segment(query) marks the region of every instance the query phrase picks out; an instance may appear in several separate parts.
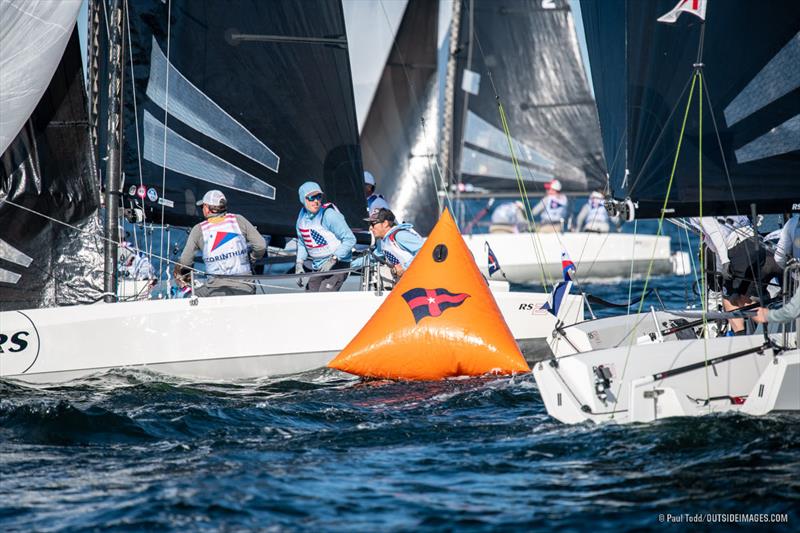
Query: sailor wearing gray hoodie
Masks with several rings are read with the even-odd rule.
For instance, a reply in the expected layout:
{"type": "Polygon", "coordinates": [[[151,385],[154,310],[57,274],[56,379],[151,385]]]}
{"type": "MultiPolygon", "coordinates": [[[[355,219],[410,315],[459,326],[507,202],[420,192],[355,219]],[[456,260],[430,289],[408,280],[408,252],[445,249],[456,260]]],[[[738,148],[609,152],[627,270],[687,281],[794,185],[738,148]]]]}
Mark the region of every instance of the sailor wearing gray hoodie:
{"type": "MultiPolygon", "coordinates": [[[[355,236],[349,227],[344,217],[332,203],[323,203],[324,194],[317,182],[309,181],[302,184],[299,189],[299,197],[302,207],[297,218],[296,229],[298,242],[295,274],[306,272],[304,264],[309,260],[311,271],[322,272],[349,268],[352,257],[352,249],[356,242],[355,236]]],[[[347,272],[325,276],[314,276],[309,279],[305,290],[315,292],[330,292],[339,290],[347,277],[347,272]]],[[[297,284],[303,284],[299,279],[297,284]]]]}

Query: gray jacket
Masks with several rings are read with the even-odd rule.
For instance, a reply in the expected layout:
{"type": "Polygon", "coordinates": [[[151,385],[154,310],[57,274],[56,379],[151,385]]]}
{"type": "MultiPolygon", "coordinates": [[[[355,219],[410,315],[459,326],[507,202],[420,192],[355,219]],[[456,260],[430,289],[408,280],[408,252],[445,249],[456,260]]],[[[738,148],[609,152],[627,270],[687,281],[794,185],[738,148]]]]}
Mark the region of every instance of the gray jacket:
{"type": "Polygon", "coordinates": [[[780,308],[770,310],[768,313],[768,322],[788,322],[800,316],[800,288],[798,288],[790,301],[780,308]]]}

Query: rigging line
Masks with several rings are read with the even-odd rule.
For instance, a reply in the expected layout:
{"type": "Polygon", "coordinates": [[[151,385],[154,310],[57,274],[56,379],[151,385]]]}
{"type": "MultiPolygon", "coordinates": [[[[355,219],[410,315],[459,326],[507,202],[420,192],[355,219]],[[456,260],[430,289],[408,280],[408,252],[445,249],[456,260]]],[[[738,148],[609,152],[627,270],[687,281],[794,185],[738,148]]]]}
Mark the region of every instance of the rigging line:
{"type": "MultiPolygon", "coordinates": [[[[727,183],[730,191],[735,213],[740,216],[738,204],[732,182],[723,147],[721,142],[721,138],[716,120],[713,106],[705,77],[701,80],[706,87],[706,98],[709,108],[715,135],[720,152],[720,156],[725,174],[727,183]]],[[[756,225],[757,221],[753,219],[752,224],[752,229],[754,237],[760,245],[764,245],[763,240],[759,236],[756,225]]],[[[759,274],[759,279],[755,280],[758,296],[760,300],[762,299],[761,280],[759,274]]],[[[746,247],[745,252],[749,263],[753,265],[753,259],[750,255],[750,249],[746,247]]]]}
{"type": "MultiPolygon", "coordinates": [[[[545,281],[547,274],[544,269],[544,260],[545,256],[544,247],[542,243],[535,224],[533,210],[530,204],[530,200],[525,183],[518,168],[519,164],[513,149],[513,138],[511,137],[501,100],[490,69],[487,69],[487,74],[500,111],[503,126],[511,152],[516,175],[521,196],[527,207],[526,214],[526,220],[528,216],[530,210],[529,233],[536,233],[532,236],[534,251],[542,269],[543,285],[547,291],[547,285],[545,281]],[[541,249],[541,259],[540,256],[539,249],[541,249]]],[[[485,54],[479,37],[475,33],[474,38],[485,64],[487,63],[485,54]]],[[[561,232],[555,232],[557,241],[562,250],[567,251],[559,233],[561,232]]],[[[573,281],[580,290],[581,286],[576,269],[573,275],[573,281]]],[[[549,214],[545,210],[545,213],[551,225],[555,225],[549,214]]],[[[578,262],[582,261],[586,243],[578,259],[578,262]]],[[[592,263],[592,265],[596,262],[599,256],[599,249],[598,254],[592,263]]],[[[552,277],[550,280],[551,284],[556,284],[552,277]]],[[[529,175],[533,178],[530,168],[528,168],[529,175]]]]}
{"type": "MultiPolygon", "coordinates": [[[[422,105],[416,89],[409,75],[406,61],[395,37],[393,41],[393,47],[399,57],[404,76],[411,92],[412,99],[415,103],[416,108],[420,110],[421,115],[420,120],[423,137],[425,141],[428,162],[431,178],[436,196],[438,208],[441,214],[442,208],[442,204],[439,194],[439,184],[441,183],[442,190],[451,214],[458,225],[458,223],[446,183],[439,164],[431,154],[429,139],[425,119],[425,109],[422,105]]],[[[393,28],[385,6],[383,0],[379,0],[387,25],[396,37],[397,35],[393,28]]]]}
{"type": "MultiPolygon", "coordinates": [[[[528,223],[528,228],[535,254],[541,270],[541,280],[545,291],[549,291],[547,283],[547,274],[544,267],[544,261],[545,257],[544,248],[537,230],[528,194],[521,172],[518,160],[513,148],[513,139],[511,136],[502,102],[499,95],[490,69],[487,69],[487,74],[497,103],[501,121],[510,152],[520,195],[526,207],[525,216],[528,223]]],[[[485,65],[486,63],[486,57],[480,40],[477,34],[470,35],[471,39],[474,38],[485,65]]],[[[551,286],[555,282],[551,279],[551,286]]]]}
{"type": "MultiPolygon", "coordinates": [[[[128,42],[130,69],[131,73],[130,77],[131,87],[131,92],[133,96],[134,120],[136,137],[137,159],[139,178],[139,186],[144,188],[143,177],[140,142],[140,136],[138,122],[138,113],[135,82],[135,76],[132,50],[133,52],[130,24],[130,12],[128,0],[124,0],[124,4],[126,13],[126,21],[128,42]]],[[[144,200],[142,200],[142,209],[143,223],[146,223],[146,209],[144,209],[144,200]]],[[[147,247],[147,235],[145,232],[144,237],[144,242],[145,250],[147,247]]],[[[134,234],[136,234],[136,229],[134,225],[134,234]]],[[[134,206],[136,202],[132,202],[134,206]]]]}
{"type": "Polygon", "coordinates": [[[632,298],[633,276],[633,271],[634,261],[636,246],[636,237],[638,229],[638,219],[634,219],[634,233],[632,255],[630,269],[629,279],[628,302],[627,308],[626,315],[630,315],[631,302],[632,298]]]}
{"type": "MultiPolygon", "coordinates": [[[[693,69],[693,73],[697,71],[698,68],[702,68],[702,61],[705,35],[705,21],[702,21],[695,64],[693,69]]],[[[641,166],[640,169],[644,169],[654,153],[660,139],[667,126],[670,122],[673,114],[685,91],[686,87],[684,87],[683,91],[676,101],[676,105],[668,117],[665,123],[665,127],[659,135],[650,152],[641,166]]],[[[628,191],[632,191],[642,174],[641,172],[635,179],[628,191]]]]}
{"type": "MultiPolygon", "coordinates": [[[[169,99],[170,95],[169,90],[170,49],[171,25],[172,20],[171,15],[171,10],[172,0],[167,0],[167,36],[166,51],[167,73],[165,77],[165,86],[164,127],[162,169],[162,196],[164,195],[166,188],[167,156],[167,147],[168,117],[169,99]]],[[[159,278],[163,267],[164,230],[165,205],[161,204],[161,209],[159,259],[159,278]]]]}
{"type": "MultiPolygon", "coordinates": [[[[695,70],[691,76],[692,80],[691,87],[685,110],[680,133],[674,159],[660,216],[656,236],[660,236],[662,232],[663,224],[676,170],[683,139],[696,83],[699,73],[695,70]]],[[[631,335],[623,369],[620,380],[620,384],[617,391],[617,398],[619,396],[627,368],[633,344],[634,335],[631,335]]],[[[651,273],[654,260],[657,243],[654,243],[653,251],[648,266],[643,289],[643,294],[646,292],[651,273]]],[[[644,304],[644,296],[639,303],[637,314],[641,314],[644,304]]]]}
{"type": "MultiPolygon", "coordinates": [[[[542,253],[540,258],[539,248],[541,247],[540,238],[538,234],[531,209],[530,203],[517,159],[513,147],[513,141],[510,134],[504,110],[500,98],[495,91],[495,95],[504,131],[511,155],[520,194],[524,201],[526,206],[525,215],[528,225],[529,233],[537,259],[539,263],[542,275],[541,280],[545,291],[549,291],[547,283],[547,276],[544,266],[544,251],[542,247],[542,253]],[[528,214],[530,210],[530,219],[528,214]]],[[[489,76],[491,81],[491,72],[489,76]]]]}
{"type": "Polygon", "coordinates": [[[633,180],[627,189],[629,193],[634,190],[643,173],[642,171],[647,165],[654,154],[661,140],[667,131],[667,127],[671,122],[674,115],[677,110],[684,95],[691,82],[694,83],[692,74],[688,79],[676,101],[657,137],[656,138],[650,151],[647,155],[640,167],[639,172],[633,179],[633,180]]]}
{"type": "MultiPolygon", "coordinates": [[[[701,67],[696,67],[697,76],[700,82],[698,86],[698,110],[699,114],[698,133],[698,165],[699,187],[699,213],[701,221],[703,217],[703,186],[702,157],[703,153],[702,148],[702,121],[703,113],[702,109],[703,97],[703,79],[701,67]]],[[[703,338],[705,379],[707,388],[707,397],[711,398],[708,365],[708,347],[707,298],[703,298],[702,315],[704,333],[703,338]]],[[[703,270],[701,277],[701,293],[705,295],[705,286],[706,280],[705,271],[703,270]]],[[[700,50],[698,52],[698,65],[702,47],[702,34],[703,36],[706,24],[702,23],[700,50]]],[[[700,254],[701,270],[705,269],[704,254],[701,246],[700,254]]],[[[709,401],[709,414],[711,411],[711,406],[709,401]]]]}
{"type": "Polygon", "coordinates": [[[625,145],[627,141],[627,129],[623,134],[619,144],[616,150],[614,158],[608,170],[606,181],[606,194],[609,194],[610,190],[610,175],[613,171],[622,152],[622,149],[625,145]]]}
{"type": "Polygon", "coordinates": [[[688,227],[684,227],[684,231],[686,236],[687,246],[689,250],[689,255],[692,267],[692,272],[695,279],[695,283],[699,285],[698,271],[691,246],[691,244],[688,227]]]}
{"type": "MultiPolygon", "coordinates": [[[[734,207],[734,211],[738,217],[740,214],[727,163],[719,132],[712,101],[708,89],[706,80],[702,75],[700,79],[701,85],[706,87],[705,93],[707,104],[708,104],[713,127],[720,151],[720,155],[734,207]]],[[[701,24],[701,31],[698,43],[698,48],[695,67],[699,70],[704,68],[702,61],[704,49],[705,29],[705,20],[701,24]]],[[[755,221],[753,221],[753,233],[757,236],[755,221]]],[[[749,261],[751,261],[749,250],[745,250],[749,261]]],[[[700,90],[701,96],[704,91],[700,90]]],[[[700,104],[702,109],[702,100],[700,104]]],[[[700,118],[702,123],[702,114],[700,118]]]]}
{"type": "MultiPolygon", "coordinates": [[[[685,305],[688,309],[689,303],[689,287],[685,279],[683,284],[684,292],[684,297],[685,305]]],[[[684,257],[683,244],[683,237],[678,230],[678,241],[681,260],[682,262],[684,257]]]]}
{"type": "MultiPolygon", "coordinates": [[[[6,198],[0,201],[0,206],[3,202],[46,219],[74,230],[78,232],[100,240],[106,242],[113,242],[113,240],[91,231],[83,229],[77,226],[54,218],[6,198]]],[[[181,263],[171,260],[167,257],[159,256],[155,256],[157,259],[162,260],[170,264],[176,265],[181,263]]],[[[181,265],[195,272],[201,273],[205,272],[183,265],[181,265]]],[[[146,252],[147,251],[136,248],[137,252],[142,251],[146,252]]]]}

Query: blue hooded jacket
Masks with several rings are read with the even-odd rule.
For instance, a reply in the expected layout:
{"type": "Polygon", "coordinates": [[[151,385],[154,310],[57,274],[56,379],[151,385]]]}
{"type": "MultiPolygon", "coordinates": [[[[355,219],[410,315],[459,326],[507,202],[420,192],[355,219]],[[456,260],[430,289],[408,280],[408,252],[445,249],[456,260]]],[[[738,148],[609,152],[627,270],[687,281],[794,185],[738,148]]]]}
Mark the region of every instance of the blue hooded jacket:
{"type": "MultiPolygon", "coordinates": [[[[321,224],[335,235],[342,242],[333,253],[339,261],[350,262],[352,258],[352,249],[356,242],[355,236],[349,227],[343,215],[337,210],[333,204],[324,204],[316,214],[312,213],[305,208],[305,199],[309,194],[317,191],[322,192],[321,187],[315,182],[309,181],[302,184],[298,189],[299,200],[302,206],[296,224],[296,231],[298,240],[297,255],[297,262],[305,261],[308,257],[308,252],[299,231],[300,223],[304,218],[311,220],[318,216],[322,217],[321,224]]],[[[329,257],[314,260],[312,264],[313,269],[318,270],[328,259],[329,257]]]]}

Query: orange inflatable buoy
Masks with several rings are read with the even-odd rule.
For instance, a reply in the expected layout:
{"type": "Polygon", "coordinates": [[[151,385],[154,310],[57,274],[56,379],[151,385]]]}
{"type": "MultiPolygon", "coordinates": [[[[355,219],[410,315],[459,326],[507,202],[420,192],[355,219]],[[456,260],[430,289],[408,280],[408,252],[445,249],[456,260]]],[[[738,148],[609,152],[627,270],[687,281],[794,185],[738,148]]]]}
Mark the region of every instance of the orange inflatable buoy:
{"type": "Polygon", "coordinates": [[[506,374],[530,370],[469,250],[463,240],[451,215],[446,210],[407,270],[381,306],[356,336],[328,366],[343,371],[365,377],[416,380],[431,380],[457,376],[477,376],[489,373],[506,374]]]}

